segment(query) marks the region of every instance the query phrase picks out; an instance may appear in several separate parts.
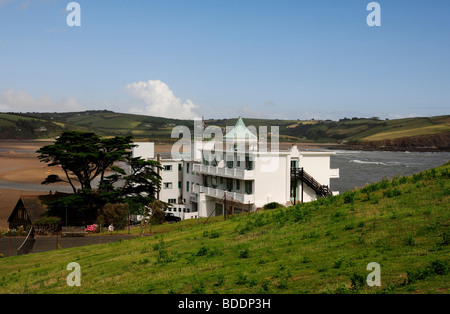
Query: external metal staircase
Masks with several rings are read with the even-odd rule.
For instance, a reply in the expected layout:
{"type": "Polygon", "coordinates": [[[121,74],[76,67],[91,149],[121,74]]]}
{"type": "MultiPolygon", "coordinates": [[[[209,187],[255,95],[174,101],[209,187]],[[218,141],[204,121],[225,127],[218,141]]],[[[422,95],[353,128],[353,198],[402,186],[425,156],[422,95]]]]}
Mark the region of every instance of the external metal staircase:
{"type": "Polygon", "coordinates": [[[325,185],[322,185],[302,168],[291,168],[291,181],[296,182],[301,181],[304,183],[316,192],[316,194],[322,197],[327,197],[332,195],[332,191],[330,190],[329,186],[325,185]]]}

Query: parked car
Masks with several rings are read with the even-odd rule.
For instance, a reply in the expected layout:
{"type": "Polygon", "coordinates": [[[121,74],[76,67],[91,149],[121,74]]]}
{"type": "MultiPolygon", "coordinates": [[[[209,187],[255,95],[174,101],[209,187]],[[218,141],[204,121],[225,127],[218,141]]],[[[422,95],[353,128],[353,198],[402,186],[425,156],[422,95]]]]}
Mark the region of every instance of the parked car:
{"type": "Polygon", "coordinates": [[[165,216],[165,221],[169,223],[172,223],[181,221],[181,218],[176,216],[172,213],[166,213],[165,216]]]}

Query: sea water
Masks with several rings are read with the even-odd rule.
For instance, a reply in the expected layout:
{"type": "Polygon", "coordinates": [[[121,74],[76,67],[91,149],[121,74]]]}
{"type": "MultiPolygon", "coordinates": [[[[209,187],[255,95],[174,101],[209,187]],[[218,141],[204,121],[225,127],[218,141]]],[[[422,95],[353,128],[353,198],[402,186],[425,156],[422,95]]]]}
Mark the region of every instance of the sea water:
{"type": "Polygon", "coordinates": [[[331,190],[343,193],[347,190],[351,190],[357,187],[362,187],[367,183],[371,183],[379,181],[385,177],[389,179],[396,175],[401,175],[408,176],[432,168],[442,165],[450,160],[450,152],[401,152],[379,151],[356,151],[338,150],[335,155],[331,157],[331,168],[340,168],[340,177],[337,179],[331,179],[331,190]]]}

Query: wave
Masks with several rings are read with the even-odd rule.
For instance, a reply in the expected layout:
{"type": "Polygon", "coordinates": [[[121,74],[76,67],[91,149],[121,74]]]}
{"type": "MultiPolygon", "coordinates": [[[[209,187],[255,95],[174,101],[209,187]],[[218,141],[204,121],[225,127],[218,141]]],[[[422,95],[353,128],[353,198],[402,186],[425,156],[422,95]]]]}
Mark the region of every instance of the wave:
{"type": "Polygon", "coordinates": [[[398,162],[386,162],[388,163],[377,161],[366,161],[355,159],[351,160],[348,162],[363,164],[383,165],[386,166],[395,166],[401,164],[398,162]]]}

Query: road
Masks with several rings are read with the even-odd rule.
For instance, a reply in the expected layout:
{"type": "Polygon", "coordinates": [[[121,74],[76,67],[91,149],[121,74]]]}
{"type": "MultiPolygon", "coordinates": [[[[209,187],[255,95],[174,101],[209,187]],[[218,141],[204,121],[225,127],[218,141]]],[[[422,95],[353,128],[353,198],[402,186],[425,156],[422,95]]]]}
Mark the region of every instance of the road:
{"type": "MultiPolygon", "coordinates": [[[[54,236],[35,236],[36,241],[33,248],[32,253],[46,252],[47,251],[56,250],[58,242],[59,249],[67,249],[65,248],[79,247],[89,245],[102,244],[116,242],[122,240],[132,239],[137,236],[125,235],[105,235],[101,236],[71,237],[58,237],[58,239],[54,236]]],[[[8,237],[0,237],[0,252],[4,257],[15,256],[19,247],[20,247],[25,239],[25,237],[12,237],[11,239],[8,237]]]]}

